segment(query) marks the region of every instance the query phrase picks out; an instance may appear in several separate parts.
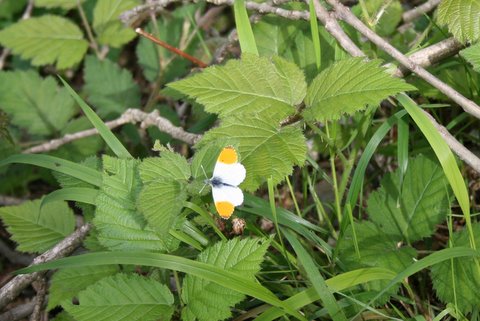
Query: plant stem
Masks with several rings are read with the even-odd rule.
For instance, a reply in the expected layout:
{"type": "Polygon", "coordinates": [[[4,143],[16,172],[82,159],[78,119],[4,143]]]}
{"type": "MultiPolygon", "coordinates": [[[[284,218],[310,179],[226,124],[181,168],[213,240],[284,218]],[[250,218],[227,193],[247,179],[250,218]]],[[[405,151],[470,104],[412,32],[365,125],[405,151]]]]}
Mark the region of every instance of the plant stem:
{"type": "Polygon", "coordinates": [[[86,31],[91,46],[95,52],[97,56],[100,60],[102,56],[99,50],[97,42],[96,42],[89,24],[84,11],[81,4],[80,0],[77,0],[77,6],[82,22],[83,25],[86,31]]]}

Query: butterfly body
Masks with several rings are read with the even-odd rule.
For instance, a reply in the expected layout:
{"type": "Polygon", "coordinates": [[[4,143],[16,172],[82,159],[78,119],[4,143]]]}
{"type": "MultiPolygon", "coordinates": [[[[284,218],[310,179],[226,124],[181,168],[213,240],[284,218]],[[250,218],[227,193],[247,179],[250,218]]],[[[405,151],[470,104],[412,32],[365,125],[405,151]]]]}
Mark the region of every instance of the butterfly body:
{"type": "Polygon", "coordinates": [[[227,219],[232,215],[235,207],[241,205],[243,202],[243,193],[238,186],[245,179],[246,173],[245,167],[238,162],[238,156],[235,149],[229,145],[223,149],[219,156],[215,165],[212,178],[209,179],[205,182],[212,186],[212,195],[217,211],[222,218],[227,219]]]}

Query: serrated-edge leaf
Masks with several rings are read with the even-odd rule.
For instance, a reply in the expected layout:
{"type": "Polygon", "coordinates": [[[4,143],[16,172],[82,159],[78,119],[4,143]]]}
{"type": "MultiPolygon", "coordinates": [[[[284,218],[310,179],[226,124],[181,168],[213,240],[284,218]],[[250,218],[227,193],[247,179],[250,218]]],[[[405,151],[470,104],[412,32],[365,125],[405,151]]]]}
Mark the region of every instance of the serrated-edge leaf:
{"type": "Polygon", "coordinates": [[[421,154],[410,160],[402,185],[399,180],[399,170],[393,173],[385,175],[378,190],[371,193],[368,200],[368,209],[369,217],[386,233],[398,240],[405,239],[409,244],[433,234],[438,224],[445,219],[449,209],[447,181],[438,163],[421,154]]]}
{"type": "Polygon", "coordinates": [[[144,217],[136,210],[136,200],[140,182],[137,171],[137,161],[132,159],[118,159],[104,155],[103,160],[104,170],[103,183],[96,199],[96,209],[94,223],[99,233],[98,238],[101,244],[111,250],[127,250],[136,249],[140,250],[165,251],[165,244],[155,232],[147,225],[144,217]]]}
{"type": "Polygon", "coordinates": [[[205,106],[206,111],[219,114],[221,118],[231,115],[252,112],[264,112],[274,117],[283,117],[295,111],[294,107],[302,102],[306,92],[306,83],[302,71],[294,64],[277,57],[270,59],[256,56],[252,54],[243,54],[241,60],[230,60],[223,66],[213,66],[206,68],[200,73],[185,79],[168,84],[169,87],[195,98],[197,102],[205,106]]]}
{"type": "Polygon", "coordinates": [[[474,42],[480,38],[480,3],[476,0],[449,0],[440,2],[438,9],[438,22],[441,24],[447,24],[450,32],[461,42],[465,42],[469,41],[474,42]]]}
{"type": "Polygon", "coordinates": [[[106,266],[90,267],[84,267],[68,269],[61,269],[54,274],[51,280],[51,284],[49,289],[49,293],[47,310],[51,310],[57,306],[63,301],[71,299],[80,291],[85,289],[88,286],[107,276],[113,275],[119,272],[119,269],[117,265],[104,265],[106,266]]]}
{"type": "Polygon", "coordinates": [[[104,278],[94,284],[89,286],[78,294],[79,305],[67,304],[63,304],[64,309],[73,316],[77,321],[88,321],[92,320],[103,321],[151,321],[160,319],[165,320],[169,320],[173,311],[173,307],[174,299],[168,287],[150,278],[146,278],[136,274],[117,274],[117,275],[104,278]]]}
{"type": "MultiPolygon", "coordinates": [[[[183,282],[182,293],[182,299],[185,305],[181,315],[187,315],[190,320],[192,316],[201,321],[222,320],[231,316],[230,307],[243,300],[244,296],[240,293],[232,291],[215,283],[200,278],[187,275],[183,282]]],[[[261,262],[269,245],[269,241],[265,240],[251,239],[240,240],[238,237],[228,241],[221,241],[202,252],[197,259],[198,261],[212,264],[225,270],[234,272],[237,275],[253,280],[255,274],[259,271],[261,262]]]]}
{"type": "Polygon", "coordinates": [[[4,46],[12,49],[15,54],[19,54],[23,59],[32,59],[32,65],[37,66],[56,63],[57,68],[62,69],[68,68],[73,66],[81,61],[88,48],[88,43],[83,37],[82,32],[78,26],[67,19],[59,16],[49,15],[45,15],[40,17],[33,17],[29,19],[22,20],[1,31],[0,32],[0,43],[4,46]]]}
{"type": "Polygon", "coordinates": [[[140,176],[144,184],[148,184],[158,179],[170,179],[186,181],[190,178],[190,167],[186,159],[182,156],[176,153],[167,151],[161,153],[161,157],[154,157],[143,159],[143,160],[139,167],[140,176]]]}
{"type": "Polygon", "coordinates": [[[41,200],[23,202],[19,205],[0,208],[0,216],[5,225],[7,225],[7,229],[12,235],[12,239],[19,244],[17,250],[28,252],[44,252],[73,232],[75,225],[75,219],[72,211],[65,202],[59,202],[51,203],[45,206],[40,210],[41,200]]]}
{"type": "Polygon", "coordinates": [[[468,61],[473,67],[473,68],[476,72],[480,72],[480,43],[479,43],[460,51],[460,55],[468,61]]]}
{"type": "Polygon", "coordinates": [[[387,73],[384,68],[379,66],[380,60],[365,61],[364,58],[357,57],[342,60],[322,71],[312,82],[308,88],[305,103],[307,107],[304,111],[305,119],[321,121],[338,119],[344,114],[350,115],[357,111],[364,109],[368,104],[374,105],[378,104],[383,100],[402,91],[414,90],[416,88],[406,83],[402,79],[395,78],[387,73]]]}

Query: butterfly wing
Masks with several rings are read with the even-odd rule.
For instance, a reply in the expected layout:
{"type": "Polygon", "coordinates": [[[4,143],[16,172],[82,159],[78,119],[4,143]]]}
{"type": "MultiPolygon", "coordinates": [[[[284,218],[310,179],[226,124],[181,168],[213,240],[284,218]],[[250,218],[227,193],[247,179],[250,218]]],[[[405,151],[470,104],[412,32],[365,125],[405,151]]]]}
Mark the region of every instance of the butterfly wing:
{"type": "Polygon", "coordinates": [[[222,218],[227,219],[231,216],[234,210],[235,206],[238,206],[242,204],[244,198],[243,193],[240,188],[232,186],[222,185],[212,187],[212,194],[216,209],[219,214],[222,218]]]}
{"type": "Polygon", "coordinates": [[[233,147],[229,146],[223,149],[218,158],[213,173],[213,177],[219,178],[222,183],[227,185],[238,186],[242,182],[243,182],[246,176],[246,172],[245,168],[242,164],[238,163],[238,156],[236,151],[233,147]]]}

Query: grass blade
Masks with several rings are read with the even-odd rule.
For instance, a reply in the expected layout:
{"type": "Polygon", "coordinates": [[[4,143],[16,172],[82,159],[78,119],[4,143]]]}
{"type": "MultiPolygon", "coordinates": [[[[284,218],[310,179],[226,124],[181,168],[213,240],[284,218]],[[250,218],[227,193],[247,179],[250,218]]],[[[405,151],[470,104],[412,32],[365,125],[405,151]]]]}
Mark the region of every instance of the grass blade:
{"type": "Polygon", "coordinates": [[[42,199],[41,207],[51,202],[56,201],[73,201],[95,205],[95,200],[98,194],[98,190],[92,188],[78,187],[72,187],[70,188],[65,188],[54,191],[47,195],[42,199]]]}
{"type": "Polygon", "coordinates": [[[394,124],[400,119],[408,112],[403,110],[398,112],[392,116],[385,122],[380,126],[370,140],[365,149],[359,161],[352,180],[346,199],[346,203],[350,203],[351,210],[354,208],[358,198],[359,193],[362,187],[366,169],[371,158],[382,140],[394,124]]]}
{"type": "Polygon", "coordinates": [[[100,118],[85,102],[69,85],[64,79],[59,76],[61,81],[70,94],[75,100],[81,108],[84,113],[93,125],[98,131],[101,136],[117,157],[124,159],[132,158],[131,154],[128,151],[118,139],[112,132],[104,123],[100,118]]]}
{"type": "Polygon", "coordinates": [[[134,252],[98,252],[65,258],[50,262],[32,266],[17,271],[18,274],[29,273],[43,270],[61,268],[76,267],[95,266],[113,264],[139,265],[150,266],[182,272],[202,278],[228,288],[253,297],[280,308],[299,319],[307,321],[306,319],[296,311],[280,300],[271,292],[260,284],[239,276],[232,272],[227,271],[212,265],[172,255],[147,252],[136,251],[134,252]]]}
{"type": "Polygon", "coordinates": [[[100,186],[102,183],[102,176],[100,172],[89,167],[56,157],[48,155],[36,154],[19,154],[17,155],[13,155],[5,159],[0,161],[0,167],[8,164],[19,163],[28,164],[46,168],[60,172],[96,186],[100,186]]]}
{"type": "Polygon", "coordinates": [[[320,71],[321,65],[321,50],[318,25],[317,17],[314,5],[313,0],[309,0],[310,23],[312,38],[314,47],[316,62],[317,71],[320,71]]]}
{"type": "Polygon", "coordinates": [[[321,300],[333,321],[345,321],[347,320],[345,315],[339,306],[335,298],[328,288],[322,276],[318,270],[313,259],[311,257],[294,235],[287,229],[284,234],[293,248],[304,268],[306,273],[318,296],[321,300]]]}
{"type": "MultiPolygon", "coordinates": [[[[363,268],[357,270],[351,271],[338,275],[327,280],[325,282],[332,292],[339,292],[351,287],[372,281],[379,280],[392,280],[396,275],[395,273],[389,270],[381,268],[363,268]]],[[[320,299],[320,298],[314,288],[308,288],[308,289],[297,294],[284,301],[284,302],[289,304],[293,308],[299,310],[299,309],[320,299]]],[[[267,321],[274,320],[285,314],[282,310],[275,307],[271,307],[254,320],[259,321],[267,321]]]]}
{"type": "Polygon", "coordinates": [[[250,23],[245,4],[244,0],[234,0],[234,12],[237,32],[240,45],[242,53],[250,53],[254,54],[258,56],[259,55],[254,36],[250,23]]]}

